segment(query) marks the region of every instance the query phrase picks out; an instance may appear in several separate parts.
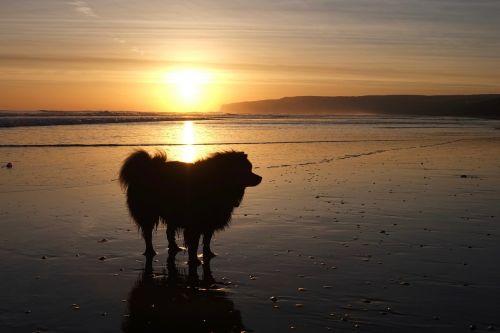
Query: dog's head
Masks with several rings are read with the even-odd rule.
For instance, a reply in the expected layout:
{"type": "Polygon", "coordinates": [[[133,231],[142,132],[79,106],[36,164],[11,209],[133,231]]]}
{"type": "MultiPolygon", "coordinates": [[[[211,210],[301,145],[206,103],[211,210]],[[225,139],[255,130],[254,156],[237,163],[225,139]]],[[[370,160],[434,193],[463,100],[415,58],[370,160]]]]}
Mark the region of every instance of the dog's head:
{"type": "Polygon", "coordinates": [[[229,151],[227,152],[217,153],[206,160],[213,162],[214,167],[216,167],[218,173],[222,178],[224,183],[233,188],[243,188],[256,186],[261,183],[262,177],[252,172],[253,167],[245,152],[229,151]]]}
{"type": "Polygon", "coordinates": [[[252,172],[252,165],[244,152],[230,151],[225,152],[219,152],[209,156],[205,159],[197,161],[194,165],[194,170],[197,170],[197,175],[198,179],[203,179],[204,186],[210,191],[210,195],[213,200],[228,203],[233,207],[238,207],[244,195],[245,188],[256,186],[261,183],[262,177],[252,172]]]}
{"type": "Polygon", "coordinates": [[[248,155],[242,152],[228,152],[228,161],[231,166],[226,170],[228,173],[227,175],[232,183],[233,181],[235,185],[243,187],[251,187],[259,185],[262,181],[262,177],[256,174],[252,171],[253,167],[252,163],[248,159],[248,155]]]}

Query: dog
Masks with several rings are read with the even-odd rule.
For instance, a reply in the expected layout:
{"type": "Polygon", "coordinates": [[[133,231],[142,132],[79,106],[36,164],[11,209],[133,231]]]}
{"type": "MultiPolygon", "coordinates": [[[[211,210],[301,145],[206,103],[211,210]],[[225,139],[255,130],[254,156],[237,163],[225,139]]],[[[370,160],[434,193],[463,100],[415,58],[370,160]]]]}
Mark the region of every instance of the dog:
{"type": "Polygon", "coordinates": [[[126,193],[129,212],[142,233],[146,247],[144,255],[153,257],[156,253],[152,243],[152,232],[160,222],[166,224],[166,230],[169,252],[177,252],[181,249],[176,243],[175,236],[178,231],[183,230],[184,242],[188,249],[189,264],[199,264],[197,253],[200,238],[203,234],[203,257],[207,258],[215,256],[210,247],[210,241],[215,231],[223,230],[229,225],[234,208],[239,207],[244,195],[245,188],[256,186],[261,183],[262,177],[252,172],[252,165],[244,152],[230,151],[215,153],[204,159],[191,163],[176,161],[168,161],[165,153],[161,152],[151,155],[142,149],[131,154],[124,162],[120,171],[119,180],[126,193]]]}

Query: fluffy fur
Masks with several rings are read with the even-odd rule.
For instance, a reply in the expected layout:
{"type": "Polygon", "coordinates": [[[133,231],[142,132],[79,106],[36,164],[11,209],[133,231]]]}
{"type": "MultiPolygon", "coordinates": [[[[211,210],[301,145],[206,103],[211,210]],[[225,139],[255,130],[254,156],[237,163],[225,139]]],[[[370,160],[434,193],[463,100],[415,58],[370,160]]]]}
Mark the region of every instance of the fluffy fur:
{"type": "Polygon", "coordinates": [[[213,256],[210,247],[210,240],[215,231],[224,229],[229,224],[234,207],[238,207],[243,197],[246,187],[258,185],[263,179],[252,172],[252,166],[245,153],[233,151],[217,153],[212,155],[208,158],[192,163],[187,163],[176,161],[168,161],[165,153],[161,152],[151,155],[143,150],[138,150],[130,155],[124,162],[120,172],[119,179],[121,184],[126,191],[128,207],[131,215],[141,230],[146,244],[145,255],[155,255],[152,243],[152,231],[161,221],[167,225],[167,237],[170,251],[180,250],[175,241],[176,231],[183,229],[185,243],[188,249],[190,263],[198,262],[197,251],[200,236],[203,235],[203,256],[213,256]]]}

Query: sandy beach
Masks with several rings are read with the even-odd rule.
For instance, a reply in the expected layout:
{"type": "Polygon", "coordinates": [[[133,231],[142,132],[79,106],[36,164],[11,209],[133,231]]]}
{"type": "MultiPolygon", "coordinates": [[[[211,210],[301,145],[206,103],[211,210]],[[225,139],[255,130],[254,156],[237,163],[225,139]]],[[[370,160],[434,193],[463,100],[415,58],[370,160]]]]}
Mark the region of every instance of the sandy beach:
{"type": "Polygon", "coordinates": [[[324,125],[301,127],[304,119],[294,123],[192,122],[193,142],[186,142],[186,123],[86,125],[70,127],[1,129],[1,145],[47,143],[46,147],[0,147],[0,162],[13,162],[13,169],[0,168],[0,257],[3,263],[0,278],[0,332],[154,332],[180,318],[217,332],[449,332],[500,330],[497,301],[500,294],[498,257],[500,253],[500,133],[493,124],[443,121],[444,126],[414,126],[403,130],[393,123],[324,125]],[[162,132],[166,141],[185,145],[144,147],[148,150],[165,149],[172,159],[198,158],[210,152],[228,149],[245,150],[264,182],[247,190],[242,204],[234,213],[230,229],[216,235],[212,246],[218,256],[199,269],[200,287],[187,287],[187,252],[181,252],[167,262],[165,228],[159,227],[153,239],[158,253],[149,268],[142,254],[144,244],[127,211],[123,192],[116,179],[122,160],[136,147],[58,147],[51,144],[81,142],[81,132],[89,144],[113,141],[155,143],[162,132]],[[229,145],[221,135],[228,127],[234,132],[229,145]],[[120,130],[124,137],[113,137],[120,130]]]}

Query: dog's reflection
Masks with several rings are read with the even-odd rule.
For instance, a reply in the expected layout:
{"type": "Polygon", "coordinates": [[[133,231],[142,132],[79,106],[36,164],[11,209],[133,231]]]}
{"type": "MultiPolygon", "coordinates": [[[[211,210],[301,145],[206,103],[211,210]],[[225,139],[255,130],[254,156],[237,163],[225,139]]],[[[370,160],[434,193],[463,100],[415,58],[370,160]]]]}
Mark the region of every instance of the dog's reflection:
{"type": "Polygon", "coordinates": [[[210,259],[204,260],[202,280],[200,280],[195,266],[191,264],[188,275],[177,269],[175,261],[175,253],[170,253],[167,260],[167,272],[157,276],[153,273],[152,256],[147,257],[144,272],[129,294],[128,305],[128,313],[125,317],[122,327],[123,332],[239,332],[244,331],[240,312],[234,308],[234,303],[226,297],[225,292],[217,287],[210,268],[210,259]]]}

